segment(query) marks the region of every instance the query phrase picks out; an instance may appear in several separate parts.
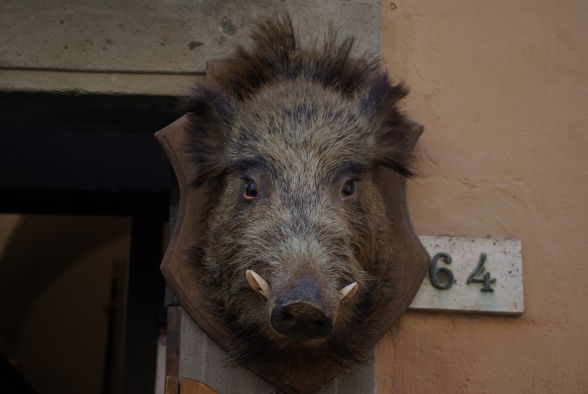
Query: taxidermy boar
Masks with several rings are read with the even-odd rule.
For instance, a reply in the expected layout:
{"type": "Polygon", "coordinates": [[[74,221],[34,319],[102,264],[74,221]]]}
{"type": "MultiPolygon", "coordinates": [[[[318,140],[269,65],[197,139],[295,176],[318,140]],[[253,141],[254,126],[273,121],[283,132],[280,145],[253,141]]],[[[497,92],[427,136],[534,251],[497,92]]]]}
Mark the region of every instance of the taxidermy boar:
{"type": "Polygon", "coordinates": [[[184,103],[189,119],[189,149],[196,171],[193,188],[206,188],[205,235],[191,249],[191,263],[199,267],[212,310],[228,329],[227,351],[234,360],[257,371],[267,371],[280,386],[312,391],[352,365],[369,357],[376,341],[407,306],[416,289],[393,318],[381,322],[391,302],[408,296],[402,293],[403,260],[390,222],[396,220],[388,214],[380,176],[386,168],[405,178],[411,175],[411,151],[421,128],[396,109],[397,102],[408,94],[405,86],[391,81],[377,59],[355,59],[350,56],[353,40],[338,41],[332,30],[327,33],[323,44],[301,49],[289,17],[258,23],[253,33],[253,49],[239,48],[217,80],[217,88],[198,86],[184,103]]]}

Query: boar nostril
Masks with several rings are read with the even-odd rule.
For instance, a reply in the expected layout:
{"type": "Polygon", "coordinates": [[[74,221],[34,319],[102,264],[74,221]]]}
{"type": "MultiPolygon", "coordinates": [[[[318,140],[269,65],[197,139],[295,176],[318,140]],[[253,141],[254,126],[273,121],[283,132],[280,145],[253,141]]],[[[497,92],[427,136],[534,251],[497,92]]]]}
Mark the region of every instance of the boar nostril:
{"type": "Polygon", "coordinates": [[[304,302],[295,302],[290,304],[282,306],[278,306],[273,309],[271,315],[271,324],[274,329],[282,334],[292,338],[306,340],[324,338],[330,335],[332,328],[332,321],[321,309],[314,305],[304,302]]]}
{"type": "Polygon", "coordinates": [[[324,321],[319,320],[315,320],[313,323],[316,329],[320,329],[318,330],[324,329],[327,323],[324,321]]]}

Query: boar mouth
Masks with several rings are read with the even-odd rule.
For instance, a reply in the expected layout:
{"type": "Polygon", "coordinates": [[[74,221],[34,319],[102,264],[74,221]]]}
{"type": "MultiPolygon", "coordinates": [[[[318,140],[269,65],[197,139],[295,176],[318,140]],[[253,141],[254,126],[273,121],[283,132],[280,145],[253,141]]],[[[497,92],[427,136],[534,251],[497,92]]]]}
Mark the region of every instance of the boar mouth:
{"type": "MultiPolygon", "coordinates": [[[[272,289],[266,280],[253,270],[247,270],[245,274],[247,282],[251,289],[261,294],[268,300],[272,298],[272,305],[270,316],[270,325],[277,332],[287,337],[300,340],[310,340],[327,338],[333,330],[333,314],[328,311],[338,309],[326,307],[318,284],[311,280],[302,280],[292,286],[285,295],[272,294],[272,289]]],[[[339,290],[337,299],[339,303],[350,300],[357,292],[359,286],[356,281],[339,290]]]]}

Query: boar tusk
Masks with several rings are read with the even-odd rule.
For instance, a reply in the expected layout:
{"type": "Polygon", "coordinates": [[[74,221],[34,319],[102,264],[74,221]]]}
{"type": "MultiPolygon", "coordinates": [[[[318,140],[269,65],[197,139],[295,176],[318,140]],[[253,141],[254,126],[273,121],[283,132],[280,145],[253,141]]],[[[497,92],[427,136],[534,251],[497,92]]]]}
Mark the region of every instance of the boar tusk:
{"type": "Polygon", "coordinates": [[[270,292],[270,287],[268,283],[258,274],[252,270],[246,270],[246,279],[249,285],[253,290],[258,292],[262,294],[266,299],[269,298],[270,292]]]}
{"type": "Polygon", "coordinates": [[[354,296],[358,289],[358,282],[354,282],[344,287],[339,291],[340,295],[340,300],[349,299],[354,296]]]}

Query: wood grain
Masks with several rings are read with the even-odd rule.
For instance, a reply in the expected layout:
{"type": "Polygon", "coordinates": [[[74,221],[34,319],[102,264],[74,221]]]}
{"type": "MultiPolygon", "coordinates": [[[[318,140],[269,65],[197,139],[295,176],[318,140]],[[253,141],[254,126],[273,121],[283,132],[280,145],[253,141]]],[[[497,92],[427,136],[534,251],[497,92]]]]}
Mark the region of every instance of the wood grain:
{"type": "Polygon", "coordinates": [[[184,378],[180,380],[180,394],[216,394],[216,392],[208,386],[200,382],[193,380],[184,378]]]}

